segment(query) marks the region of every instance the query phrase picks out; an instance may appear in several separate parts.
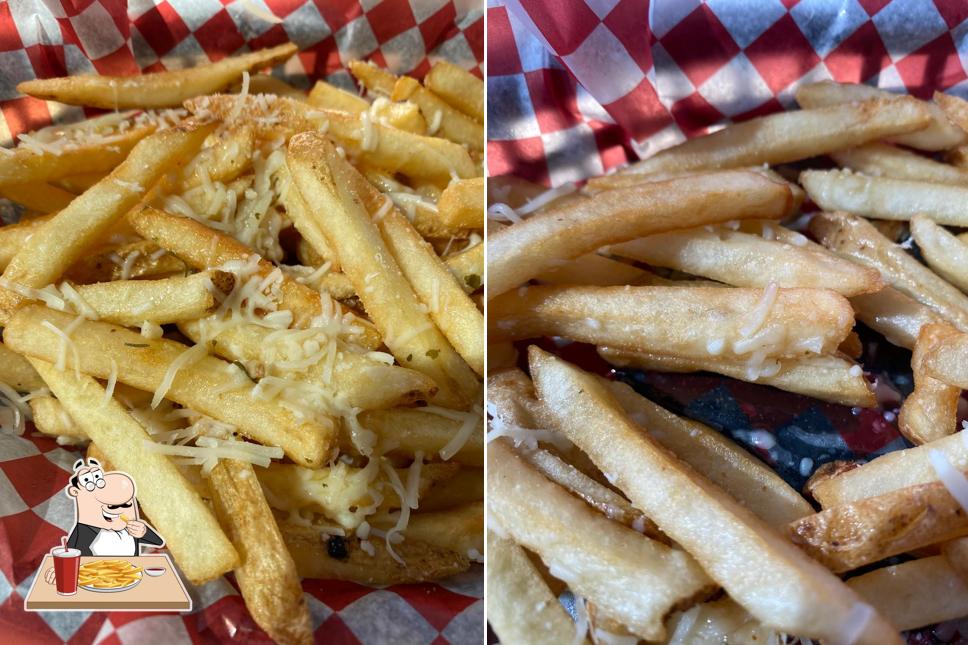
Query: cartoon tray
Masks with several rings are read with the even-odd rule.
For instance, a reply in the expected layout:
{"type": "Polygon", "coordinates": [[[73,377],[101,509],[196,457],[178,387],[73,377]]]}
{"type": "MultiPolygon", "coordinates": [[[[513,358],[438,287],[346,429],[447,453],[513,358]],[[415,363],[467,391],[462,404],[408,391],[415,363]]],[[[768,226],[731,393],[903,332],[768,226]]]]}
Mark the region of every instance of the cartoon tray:
{"type": "MultiPolygon", "coordinates": [[[[139,582],[119,589],[101,590],[95,591],[81,586],[75,595],[66,596],[57,594],[55,585],[47,583],[41,575],[36,576],[25,600],[25,608],[31,610],[101,610],[124,611],[165,610],[191,610],[191,600],[182,582],[175,573],[169,557],[163,554],[145,556],[124,558],[135,566],[144,568],[157,567],[166,569],[161,576],[142,576],[139,582]]],[[[53,565],[52,556],[48,555],[43,562],[40,570],[45,571],[53,565]]],[[[96,557],[81,557],[81,565],[104,559],[96,557]]]]}

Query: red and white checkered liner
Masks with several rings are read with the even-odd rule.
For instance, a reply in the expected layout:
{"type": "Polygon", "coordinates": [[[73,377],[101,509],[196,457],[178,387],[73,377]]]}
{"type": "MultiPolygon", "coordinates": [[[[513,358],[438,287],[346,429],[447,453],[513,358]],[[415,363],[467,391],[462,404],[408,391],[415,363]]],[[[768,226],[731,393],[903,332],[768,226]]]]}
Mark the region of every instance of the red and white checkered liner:
{"type": "MultiPolygon", "coordinates": [[[[322,77],[345,85],[350,80],[343,67],[351,58],[368,58],[397,72],[423,76],[434,60],[445,59],[481,74],[484,54],[484,15],[476,2],[462,0],[93,0],[20,0],[0,3],[0,141],[60,119],[80,116],[80,110],[17,95],[15,84],[31,78],[86,73],[127,74],[181,67],[291,40],[302,49],[278,74],[303,85],[322,77]]],[[[224,578],[192,590],[196,610],[190,614],[58,612],[24,613],[23,600],[44,555],[70,529],[74,512],[63,491],[78,453],[39,436],[17,437],[0,431],[0,641],[7,643],[99,643],[267,641],[267,637],[252,621],[237,590],[224,578]]],[[[479,643],[484,638],[483,577],[478,566],[471,573],[437,584],[394,586],[378,590],[346,582],[304,581],[318,641],[329,643],[479,643]]]]}
{"type": "Polygon", "coordinates": [[[489,9],[489,175],[513,174],[554,185],[567,180],[587,177],[666,147],[729,120],[742,120],[792,106],[792,93],[799,83],[828,79],[846,82],[862,82],[927,98],[936,89],[968,97],[968,3],[957,0],[671,0],[493,0],[489,9]]]}

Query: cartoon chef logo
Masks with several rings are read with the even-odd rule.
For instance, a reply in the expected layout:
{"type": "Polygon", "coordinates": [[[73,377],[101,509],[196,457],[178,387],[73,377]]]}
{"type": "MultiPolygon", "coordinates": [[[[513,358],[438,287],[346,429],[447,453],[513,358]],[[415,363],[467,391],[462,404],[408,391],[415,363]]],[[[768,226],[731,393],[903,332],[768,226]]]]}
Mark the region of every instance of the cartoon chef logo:
{"type": "MultiPolygon", "coordinates": [[[[67,547],[79,550],[82,556],[106,556],[111,557],[140,556],[142,545],[160,547],[164,545],[164,539],[143,521],[139,519],[135,484],[131,477],[122,472],[104,472],[97,459],[78,459],[73,466],[73,473],[65,492],[75,503],[75,525],[67,540],[67,547]]],[[[55,574],[53,566],[44,574],[47,582],[54,584],[55,574]]]]}

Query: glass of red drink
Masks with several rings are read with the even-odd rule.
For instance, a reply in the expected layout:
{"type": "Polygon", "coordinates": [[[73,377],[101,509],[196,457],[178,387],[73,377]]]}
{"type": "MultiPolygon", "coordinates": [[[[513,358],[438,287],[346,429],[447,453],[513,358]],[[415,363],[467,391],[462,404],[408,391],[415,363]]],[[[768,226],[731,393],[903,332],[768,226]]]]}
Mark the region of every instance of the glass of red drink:
{"type": "Polygon", "coordinates": [[[81,553],[80,550],[71,548],[55,548],[51,552],[53,557],[55,573],[57,593],[61,595],[72,595],[76,594],[78,586],[78,577],[81,553]]]}

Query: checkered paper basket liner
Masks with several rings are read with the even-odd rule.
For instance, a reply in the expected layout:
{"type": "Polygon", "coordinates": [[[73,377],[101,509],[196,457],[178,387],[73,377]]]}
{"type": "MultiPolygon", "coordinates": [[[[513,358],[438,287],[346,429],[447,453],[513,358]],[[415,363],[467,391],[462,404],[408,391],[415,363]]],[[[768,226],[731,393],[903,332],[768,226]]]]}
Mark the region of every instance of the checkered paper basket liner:
{"type": "MultiPolygon", "coordinates": [[[[488,174],[494,176],[510,174],[551,186],[598,175],[721,125],[796,106],[792,94],[800,83],[829,79],[866,83],[927,99],[936,89],[968,98],[968,2],[942,0],[624,0],[491,0],[488,9],[488,174]]],[[[672,374],[612,369],[586,344],[547,347],[586,368],[623,379],[654,400],[716,428],[757,454],[799,491],[818,466],[834,460],[868,459],[909,445],[897,432],[896,416],[902,399],[911,391],[910,352],[889,345],[876,334],[862,329],[864,371],[876,384],[880,406],[872,410],[853,409],[710,374],[672,374]]],[[[927,628],[909,635],[910,642],[937,642],[938,634],[927,628]]],[[[957,625],[949,625],[938,633],[956,634],[957,625]]],[[[965,418],[968,406],[961,405],[958,422],[965,418]]]]}
{"type": "MultiPolygon", "coordinates": [[[[172,69],[292,40],[302,51],[275,74],[304,87],[319,78],[347,86],[346,61],[366,58],[400,73],[422,76],[436,59],[444,59],[481,74],[484,54],[484,13],[477,2],[464,0],[133,0],[16,0],[0,4],[0,141],[51,123],[83,117],[81,110],[18,95],[14,86],[22,80],[82,73],[122,74],[172,69]]],[[[43,557],[73,525],[73,508],[64,492],[73,463],[81,453],[29,432],[23,437],[0,433],[0,643],[95,643],[268,641],[268,637],[253,623],[236,588],[225,578],[191,590],[195,611],[186,615],[130,612],[24,612],[23,601],[43,557]]],[[[466,574],[437,584],[403,585],[377,589],[346,582],[308,580],[303,583],[318,641],[329,643],[477,643],[483,641],[483,575],[479,565],[466,574]]]]}

